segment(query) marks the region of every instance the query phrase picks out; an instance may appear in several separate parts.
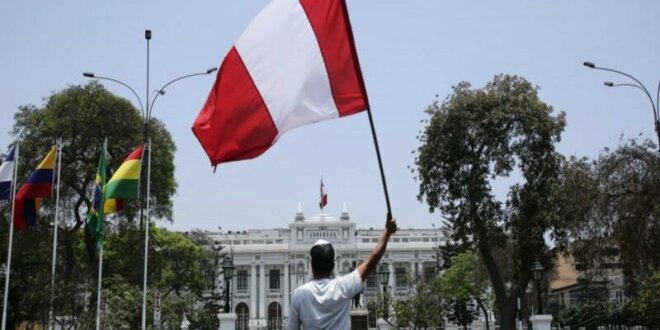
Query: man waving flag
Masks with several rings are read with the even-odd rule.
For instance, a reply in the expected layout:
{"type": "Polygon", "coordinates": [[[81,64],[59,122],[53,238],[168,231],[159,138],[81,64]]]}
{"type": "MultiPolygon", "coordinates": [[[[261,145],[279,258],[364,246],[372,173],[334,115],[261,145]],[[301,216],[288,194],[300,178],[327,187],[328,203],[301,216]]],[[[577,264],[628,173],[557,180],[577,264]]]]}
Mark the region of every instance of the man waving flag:
{"type": "Polygon", "coordinates": [[[272,0],[255,18],[246,29],[224,59],[208,98],[193,125],[193,131],[211,160],[212,165],[257,157],[268,149],[285,132],[298,126],[354,114],[368,109],[368,100],[359,65],[346,6],[345,0],[272,0]]]}

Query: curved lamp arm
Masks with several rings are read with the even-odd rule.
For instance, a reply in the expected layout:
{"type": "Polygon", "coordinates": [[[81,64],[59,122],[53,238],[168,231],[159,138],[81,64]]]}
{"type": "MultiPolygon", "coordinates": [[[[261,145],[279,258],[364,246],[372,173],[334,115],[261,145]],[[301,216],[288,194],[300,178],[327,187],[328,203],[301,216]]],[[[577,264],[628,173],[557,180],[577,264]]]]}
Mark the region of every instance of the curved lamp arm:
{"type": "MultiPolygon", "coordinates": [[[[609,81],[605,81],[607,82],[604,82],[604,85],[608,87],[633,87],[645,92],[643,88],[636,84],[626,84],[628,83],[617,84],[609,81]]],[[[657,123],[658,119],[658,113],[656,108],[655,107],[653,108],[654,112],[654,119],[657,123]]],[[[658,90],[660,96],[660,84],[658,90]]],[[[656,100],[656,106],[657,104],[657,98],[656,100]]]]}
{"type": "Polygon", "coordinates": [[[600,70],[607,71],[619,74],[627,77],[635,81],[638,85],[637,87],[641,89],[645,93],[649,99],[651,103],[654,114],[654,118],[657,122],[658,118],[658,110],[656,106],[649,91],[638,79],[631,75],[621,71],[613,69],[601,67],[596,66],[593,62],[584,62],[583,65],[589,68],[600,70]]]}
{"type": "Polygon", "coordinates": [[[127,84],[119,80],[113,78],[100,76],[96,76],[94,73],[88,72],[84,72],[83,75],[84,77],[102,80],[106,80],[114,82],[122,85],[126,87],[133,93],[137,100],[138,100],[142,116],[143,116],[144,119],[145,113],[144,108],[143,106],[140,98],[133,88],[131,87],[127,84]]]}
{"type": "Polygon", "coordinates": [[[153,98],[150,106],[147,113],[147,123],[149,120],[156,100],[157,100],[158,96],[166,94],[165,93],[165,88],[166,88],[173,83],[183,79],[196,76],[207,75],[217,71],[217,67],[212,67],[214,68],[210,68],[204,72],[185,75],[174,79],[163,85],[160,89],[156,90],[156,94],[153,98]]]}

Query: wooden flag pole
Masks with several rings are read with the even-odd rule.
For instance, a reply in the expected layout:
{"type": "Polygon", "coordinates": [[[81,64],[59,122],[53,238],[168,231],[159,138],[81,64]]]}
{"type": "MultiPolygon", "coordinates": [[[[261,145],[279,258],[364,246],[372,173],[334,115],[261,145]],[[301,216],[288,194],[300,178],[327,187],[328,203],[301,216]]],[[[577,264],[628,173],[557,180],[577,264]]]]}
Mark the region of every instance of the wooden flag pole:
{"type": "Polygon", "coordinates": [[[383,186],[387,208],[387,222],[392,218],[392,213],[391,208],[387,186],[380,151],[374,124],[372,114],[370,108],[367,108],[368,117],[374,142],[376,152],[380,171],[381,178],[383,186]]]}

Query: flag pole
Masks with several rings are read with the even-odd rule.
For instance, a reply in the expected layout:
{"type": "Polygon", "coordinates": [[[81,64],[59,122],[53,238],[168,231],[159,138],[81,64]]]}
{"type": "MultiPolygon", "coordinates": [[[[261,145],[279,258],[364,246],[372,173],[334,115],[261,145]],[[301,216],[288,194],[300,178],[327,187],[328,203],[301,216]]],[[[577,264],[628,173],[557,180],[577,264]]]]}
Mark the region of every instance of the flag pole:
{"type": "Polygon", "coordinates": [[[13,221],[15,210],[15,198],[17,181],[17,174],[19,159],[19,142],[16,142],[16,145],[14,161],[14,173],[12,182],[11,209],[11,216],[9,220],[10,224],[7,258],[5,281],[4,295],[4,299],[2,317],[2,322],[1,329],[6,330],[7,312],[8,295],[9,289],[9,284],[11,264],[12,249],[13,241],[13,236],[14,226],[13,221]]]}
{"type": "MultiPolygon", "coordinates": [[[[103,250],[104,245],[102,240],[101,246],[99,250],[99,259],[97,291],[97,301],[96,324],[96,330],[100,330],[101,322],[101,307],[102,285],[103,257],[103,250]]],[[[102,214],[102,216],[98,216],[97,223],[97,228],[103,220],[105,222],[105,185],[107,182],[105,178],[105,173],[102,173],[102,177],[101,181],[102,185],[100,188],[101,189],[100,196],[99,210],[97,210],[97,214],[102,214]]],[[[105,138],[102,149],[102,158],[106,163],[105,159],[107,151],[107,138],[105,138]]],[[[98,243],[98,236],[99,234],[97,229],[97,241],[98,243]]],[[[106,171],[105,164],[103,170],[106,171]]],[[[105,231],[105,226],[103,226],[103,230],[105,231]]]]}
{"type": "Polygon", "coordinates": [[[61,154],[63,145],[60,137],[57,142],[57,153],[58,157],[57,166],[57,176],[56,193],[55,210],[53,232],[53,249],[52,254],[51,277],[50,299],[49,308],[49,329],[54,329],[54,306],[55,284],[56,263],[57,253],[58,231],[59,201],[61,165],[61,154]]]}
{"type": "Polygon", "coordinates": [[[146,211],[145,232],[144,255],[144,268],[143,272],[144,276],[143,281],[143,291],[142,314],[142,329],[145,330],[146,328],[146,314],[147,282],[148,260],[149,233],[150,213],[150,182],[151,160],[151,138],[148,138],[147,147],[148,156],[147,163],[147,182],[146,211]]]}
{"type": "Polygon", "coordinates": [[[367,111],[373,139],[378,161],[382,183],[384,191],[387,208],[387,220],[389,221],[392,217],[392,213],[391,208],[387,186],[381,156],[378,142],[374,124],[372,114],[370,108],[367,108],[367,111]]]}
{"type": "MultiPolygon", "coordinates": [[[[102,282],[103,260],[103,244],[99,251],[99,263],[98,272],[97,301],[96,324],[96,330],[100,330],[101,320],[101,304],[102,286],[102,282]]],[[[104,207],[104,201],[102,201],[101,207],[104,207]]],[[[105,220],[99,219],[101,222],[105,220]]]]}

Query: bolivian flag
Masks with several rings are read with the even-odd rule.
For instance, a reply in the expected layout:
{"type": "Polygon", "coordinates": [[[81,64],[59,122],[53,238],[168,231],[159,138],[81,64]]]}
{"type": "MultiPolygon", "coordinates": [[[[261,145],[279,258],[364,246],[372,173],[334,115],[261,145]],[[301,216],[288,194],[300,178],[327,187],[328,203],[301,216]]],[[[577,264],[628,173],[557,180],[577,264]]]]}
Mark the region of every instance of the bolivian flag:
{"type": "Polygon", "coordinates": [[[101,205],[105,205],[105,196],[106,176],[106,143],[104,142],[100,157],[96,176],[95,180],[96,186],[95,186],[93,203],[88,213],[87,220],[87,228],[92,236],[96,238],[97,249],[101,249],[103,244],[105,227],[104,218],[104,211],[105,207],[100,207],[101,205]]]}
{"type": "Polygon", "coordinates": [[[54,145],[35,171],[31,172],[26,182],[20,188],[15,197],[15,204],[14,225],[17,230],[22,230],[29,226],[35,226],[41,198],[51,198],[53,187],[53,174],[56,161],[57,149],[54,145]]]}
{"type": "Polygon", "coordinates": [[[117,212],[117,205],[118,199],[134,199],[138,198],[139,192],[139,186],[141,171],[141,164],[144,148],[144,143],[135,149],[124,161],[107,183],[105,190],[106,201],[104,205],[105,213],[107,214],[117,212]]]}

